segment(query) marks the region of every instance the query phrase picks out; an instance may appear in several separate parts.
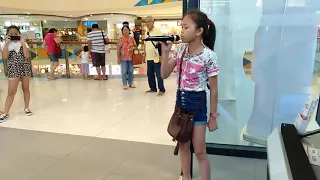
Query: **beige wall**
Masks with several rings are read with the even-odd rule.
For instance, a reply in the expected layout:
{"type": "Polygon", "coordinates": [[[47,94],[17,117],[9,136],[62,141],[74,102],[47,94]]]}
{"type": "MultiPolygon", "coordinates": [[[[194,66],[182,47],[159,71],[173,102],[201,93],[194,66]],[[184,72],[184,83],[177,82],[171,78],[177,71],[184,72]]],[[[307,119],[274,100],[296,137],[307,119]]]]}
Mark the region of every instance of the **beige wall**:
{"type": "Polygon", "coordinates": [[[111,0],[94,0],[94,3],[88,3],[88,1],[68,0],[56,0],[52,1],[42,0],[28,0],[26,1],[19,1],[19,3],[16,2],[18,1],[1,1],[0,7],[7,8],[11,8],[15,9],[17,8],[27,10],[48,12],[52,11],[69,12],[80,12],[82,11],[90,13],[97,12],[105,12],[109,10],[131,8],[140,0],[119,0],[115,1],[111,0]]]}

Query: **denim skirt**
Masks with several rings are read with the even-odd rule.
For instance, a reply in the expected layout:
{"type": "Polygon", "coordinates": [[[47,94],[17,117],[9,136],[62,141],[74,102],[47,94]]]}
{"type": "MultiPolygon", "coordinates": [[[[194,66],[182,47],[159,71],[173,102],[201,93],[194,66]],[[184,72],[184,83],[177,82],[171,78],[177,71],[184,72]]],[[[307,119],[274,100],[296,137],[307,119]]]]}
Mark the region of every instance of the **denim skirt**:
{"type": "Polygon", "coordinates": [[[178,90],[176,96],[177,96],[176,101],[176,106],[182,109],[183,112],[188,114],[191,115],[195,115],[194,121],[194,125],[197,126],[202,125],[206,125],[207,123],[207,101],[206,92],[204,91],[199,92],[191,91],[184,91],[178,90]],[[196,113],[197,110],[200,105],[202,98],[204,98],[203,101],[203,102],[198,112],[196,113]]]}

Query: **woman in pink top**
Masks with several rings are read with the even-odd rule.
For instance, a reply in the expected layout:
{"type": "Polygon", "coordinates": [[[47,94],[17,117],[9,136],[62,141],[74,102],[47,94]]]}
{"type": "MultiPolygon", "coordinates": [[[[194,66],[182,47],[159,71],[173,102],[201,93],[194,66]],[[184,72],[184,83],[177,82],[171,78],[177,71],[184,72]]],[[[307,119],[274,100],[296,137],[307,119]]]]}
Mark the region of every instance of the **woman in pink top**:
{"type": "Polygon", "coordinates": [[[136,47],[136,45],[133,37],[130,37],[130,30],[128,26],[123,26],[122,28],[122,32],[123,36],[120,39],[118,43],[117,54],[118,60],[118,64],[121,64],[121,71],[123,87],[126,91],[128,88],[128,83],[130,88],[136,88],[133,84],[133,70],[132,57],[133,51],[136,47]]]}
{"type": "Polygon", "coordinates": [[[48,78],[49,80],[53,80],[55,79],[54,76],[55,69],[59,66],[59,58],[55,53],[55,49],[57,46],[57,44],[59,44],[63,41],[55,34],[57,34],[57,30],[53,28],[52,29],[51,28],[47,34],[44,39],[44,43],[47,47],[47,53],[50,59],[51,64],[50,71],[48,78]]]}

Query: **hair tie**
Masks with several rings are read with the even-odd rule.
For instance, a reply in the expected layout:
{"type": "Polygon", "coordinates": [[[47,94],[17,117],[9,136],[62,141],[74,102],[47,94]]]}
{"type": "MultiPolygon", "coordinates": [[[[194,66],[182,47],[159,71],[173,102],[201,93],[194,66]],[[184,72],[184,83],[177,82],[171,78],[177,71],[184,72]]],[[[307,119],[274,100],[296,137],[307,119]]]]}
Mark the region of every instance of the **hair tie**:
{"type": "Polygon", "coordinates": [[[208,29],[210,29],[211,23],[212,25],[212,22],[208,17],[207,21],[208,25],[208,29]]]}

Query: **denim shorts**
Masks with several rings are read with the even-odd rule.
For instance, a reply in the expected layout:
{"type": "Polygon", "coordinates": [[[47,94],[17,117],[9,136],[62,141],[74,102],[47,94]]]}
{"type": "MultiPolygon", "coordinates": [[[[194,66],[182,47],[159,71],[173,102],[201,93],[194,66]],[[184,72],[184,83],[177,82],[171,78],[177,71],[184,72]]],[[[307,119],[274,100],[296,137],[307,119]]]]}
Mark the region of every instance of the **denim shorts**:
{"type": "Polygon", "coordinates": [[[197,126],[206,125],[207,123],[207,103],[206,92],[204,91],[199,92],[189,91],[179,91],[178,89],[177,94],[176,106],[177,106],[182,109],[183,112],[191,115],[195,115],[194,121],[194,125],[197,126]],[[199,106],[202,99],[203,97],[203,102],[197,114],[195,114],[199,106]]]}
{"type": "Polygon", "coordinates": [[[59,57],[58,56],[54,54],[48,53],[48,57],[49,56],[51,62],[59,62],[59,57]]]}

